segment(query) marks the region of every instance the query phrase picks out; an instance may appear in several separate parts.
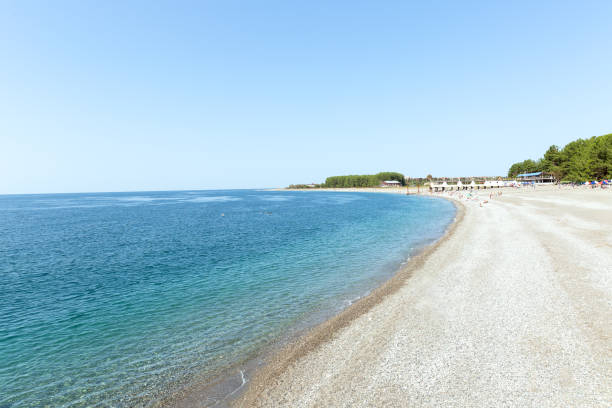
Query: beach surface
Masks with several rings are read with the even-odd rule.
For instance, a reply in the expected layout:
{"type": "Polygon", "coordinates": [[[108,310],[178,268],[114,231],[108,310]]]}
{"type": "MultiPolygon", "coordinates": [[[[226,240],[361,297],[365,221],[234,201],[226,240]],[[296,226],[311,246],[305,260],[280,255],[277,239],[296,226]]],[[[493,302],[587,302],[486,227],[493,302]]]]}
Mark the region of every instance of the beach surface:
{"type": "Polygon", "coordinates": [[[458,220],[442,240],[415,258],[392,280],[333,319],[316,328],[296,343],[282,351],[250,380],[246,392],[232,404],[238,406],[344,407],[469,406],[612,407],[612,207],[612,192],[579,188],[538,187],[520,189],[482,190],[470,196],[462,193],[444,193],[446,197],[458,201],[458,220]]]}

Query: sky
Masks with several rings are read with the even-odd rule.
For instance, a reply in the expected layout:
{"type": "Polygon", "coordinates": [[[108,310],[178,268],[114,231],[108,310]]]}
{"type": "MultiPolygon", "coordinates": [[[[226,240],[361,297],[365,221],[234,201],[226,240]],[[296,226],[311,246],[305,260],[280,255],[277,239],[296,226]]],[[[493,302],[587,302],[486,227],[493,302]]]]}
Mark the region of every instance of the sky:
{"type": "Polygon", "coordinates": [[[550,145],[612,132],[612,3],[608,1],[285,1],[59,1],[1,0],[0,5],[0,194],[25,193],[255,188],[324,181],[327,176],[397,171],[411,177],[440,176],[505,175],[511,163],[541,156],[550,145]]]}

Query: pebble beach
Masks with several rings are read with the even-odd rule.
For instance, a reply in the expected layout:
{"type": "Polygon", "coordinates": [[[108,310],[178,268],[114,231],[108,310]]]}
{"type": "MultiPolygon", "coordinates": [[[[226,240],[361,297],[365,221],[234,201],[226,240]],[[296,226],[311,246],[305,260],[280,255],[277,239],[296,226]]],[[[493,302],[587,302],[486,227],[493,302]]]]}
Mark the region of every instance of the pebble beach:
{"type": "Polygon", "coordinates": [[[334,318],[319,326],[279,353],[249,381],[246,392],[232,403],[236,406],[347,407],[422,407],[455,406],[562,407],[566,406],[607,407],[612,405],[612,228],[612,190],[539,186],[535,188],[483,190],[469,194],[465,192],[443,193],[438,195],[454,201],[459,209],[457,219],[445,237],[414,258],[390,281],[334,318]]]}

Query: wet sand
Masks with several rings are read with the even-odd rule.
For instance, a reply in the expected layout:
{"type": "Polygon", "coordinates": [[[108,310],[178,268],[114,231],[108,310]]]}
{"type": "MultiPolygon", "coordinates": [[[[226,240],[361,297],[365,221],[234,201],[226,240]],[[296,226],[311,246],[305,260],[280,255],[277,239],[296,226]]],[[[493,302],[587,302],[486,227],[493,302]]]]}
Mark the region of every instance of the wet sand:
{"type": "Polygon", "coordinates": [[[488,189],[467,200],[464,194],[444,194],[459,202],[458,220],[443,239],[415,258],[390,281],[334,318],[319,326],[279,353],[249,381],[247,391],[232,404],[240,407],[263,406],[319,407],[340,406],[551,406],[612,406],[612,216],[612,191],[539,187],[534,191],[530,189],[502,189],[503,196],[490,197],[488,189]]]}

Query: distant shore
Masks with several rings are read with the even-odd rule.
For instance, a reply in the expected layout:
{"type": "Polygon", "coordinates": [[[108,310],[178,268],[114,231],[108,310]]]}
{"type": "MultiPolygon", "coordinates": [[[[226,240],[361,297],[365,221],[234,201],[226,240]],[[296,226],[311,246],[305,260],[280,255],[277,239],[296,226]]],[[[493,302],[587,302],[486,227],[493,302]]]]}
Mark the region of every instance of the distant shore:
{"type": "MultiPolygon", "coordinates": [[[[609,346],[612,329],[610,305],[612,294],[608,271],[612,263],[611,191],[537,186],[532,188],[488,190],[435,194],[456,201],[459,209],[457,221],[440,241],[413,259],[391,280],[335,317],[319,326],[275,356],[249,383],[247,391],[233,405],[242,407],[261,406],[438,406],[442,405],[493,406],[508,403],[514,406],[544,405],[551,406],[606,406],[612,399],[612,357],[609,346]]],[[[375,189],[316,189],[322,191],[406,193],[406,189],[379,188],[375,189]]]]}
{"type": "Polygon", "coordinates": [[[297,189],[283,188],[269,189],[269,191],[321,191],[344,192],[371,192],[375,193],[410,194],[417,194],[419,191],[421,194],[428,193],[428,189],[424,187],[417,188],[417,187],[357,187],[355,188],[311,188],[297,189]]]}

